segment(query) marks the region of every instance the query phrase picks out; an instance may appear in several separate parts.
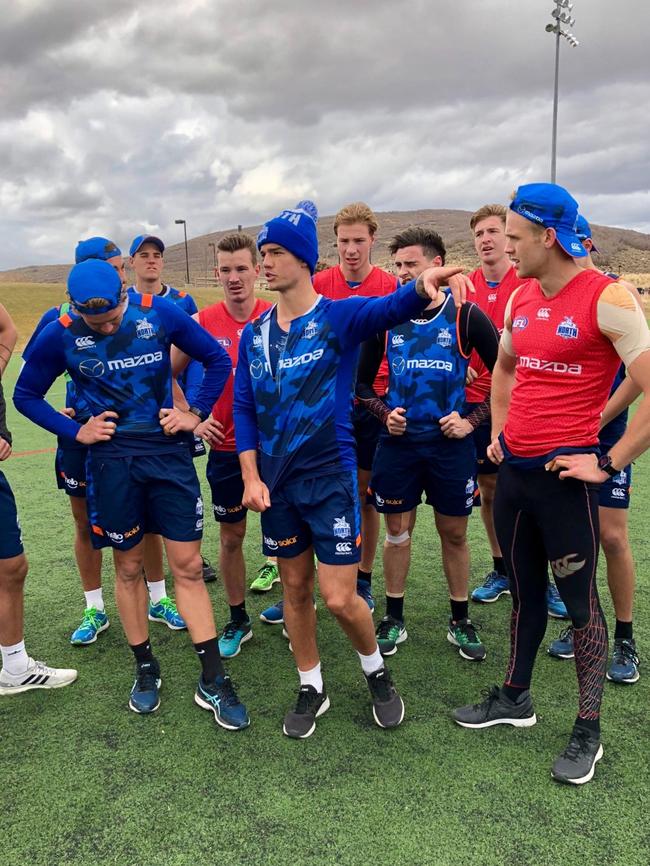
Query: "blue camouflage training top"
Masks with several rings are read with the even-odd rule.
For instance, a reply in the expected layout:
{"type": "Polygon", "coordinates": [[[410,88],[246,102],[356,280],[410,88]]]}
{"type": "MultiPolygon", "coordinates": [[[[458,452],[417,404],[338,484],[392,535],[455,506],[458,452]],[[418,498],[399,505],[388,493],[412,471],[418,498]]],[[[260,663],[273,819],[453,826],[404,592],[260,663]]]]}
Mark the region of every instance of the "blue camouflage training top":
{"type": "MultiPolygon", "coordinates": [[[[176,379],[189,405],[195,405],[195,397],[199,390],[203,376],[203,368],[200,362],[191,358],[186,367],[176,379]]],[[[181,291],[170,285],[162,284],[162,291],[154,296],[166,299],[191,316],[197,313],[198,309],[193,297],[188,293],[181,291]]],[[[130,286],[127,291],[131,294],[137,294],[136,286],[130,286]]]]}
{"type": "Polygon", "coordinates": [[[280,483],[305,472],[327,474],[357,467],[351,419],[353,385],[360,342],[373,334],[415,316],[429,302],[418,295],[413,281],[387,297],[375,298],[354,297],[334,302],[319,295],[312,309],[291,322],[286,344],[279,355],[275,377],[271,370],[269,343],[274,306],[244,328],[241,339],[235,380],[234,413],[237,452],[259,449],[260,475],[271,491],[280,483]]]}
{"type": "Polygon", "coordinates": [[[130,293],[119,329],[115,333],[104,335],[90,328],[80,316],[65,315],[46,326],[34,343],[17,382],[14,397],[16,408],[36,423],[65,439],[74,441],[79,430],[79,423],[60,414],[43,399],[55,379],[67,369],[80,397],[85,399],[93,416],[109,410],[117,412],[116,432],[110,441],[97,443],[91,448],[104,450],[113,454],[163,453],[187,446],[187,434],[166,437],[160,426],[159,409],[173,407],[170,351],[172,344],[205,365],[205,376],[195,400],[196,407],[209,414],[233,367],[227,354],[197,322],[166,300],[153,296],[130,293]]]}

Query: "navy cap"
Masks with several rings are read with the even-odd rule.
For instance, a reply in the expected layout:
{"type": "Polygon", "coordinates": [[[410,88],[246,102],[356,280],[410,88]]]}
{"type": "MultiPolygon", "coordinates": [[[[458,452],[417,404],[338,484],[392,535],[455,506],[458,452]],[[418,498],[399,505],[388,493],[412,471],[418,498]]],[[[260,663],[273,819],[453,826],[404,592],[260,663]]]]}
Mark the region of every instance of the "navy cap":
{"type": "Polygon", "coordinates": [[[592,240],[592,251],[597,253],[598,250],[593,242],[592,233],[589,223],[581,214],[577,217],[576,230],[577,235],[581,242],[588,238],[592,240]]]}
{"type": "Polygon", "coordinates": [[[104,237],[92,237],[85,240],[79,241],[75,251],[75,262],[79,263],[89,259],[107,260],[122,255],[121,251],[115,243],[104,237]]]}
{"type": "Polygon", "coordinates": [[[307,265],[313,276],[318,259],[318,241],[316,224],[318,217],[318,212],[315,204],[309,200],[302,200],[292,209],[286,209],[273,219],[265,223],[257,238],[257,247],[261,250],[262,245],[272,243],[276,244],[286,249],[307,265]]]}
{"type": "Polygon", "coordinates": [[[587,252],[582,245],[576,231],[576,224],[578,216],[578,203],[562,186],[549,183],[536,183],[519,186],[510,205],[511,210],[529,220],[547,228],[555,229],[557,242],[568,255],[575,258],[585,257],[587,252]]]}
{"type": "Polygon", "coordinates": [[[70,272],[67,283],[68,294],[73,307],[85,315],[96,315],[108,312],[118,306],[122,299],[123,291],[122,282],[115,268],[107,262],[95,259],[89,259],[75,265],[70,272]],[[102,307],[87,309],[83,307],[90,299],[101,298],[107,301],[107,305],[102,307]]]}
{"type": "Polygon", "coordinates": [[[149,243],[153,244],[157,247],[161,254],[163,254],[165,247],[163,242],[158,237],[147,235],[140,235],[135,238],[132,243],[129,252],[130,256],[134,256],[145,243],[149,243]]]}

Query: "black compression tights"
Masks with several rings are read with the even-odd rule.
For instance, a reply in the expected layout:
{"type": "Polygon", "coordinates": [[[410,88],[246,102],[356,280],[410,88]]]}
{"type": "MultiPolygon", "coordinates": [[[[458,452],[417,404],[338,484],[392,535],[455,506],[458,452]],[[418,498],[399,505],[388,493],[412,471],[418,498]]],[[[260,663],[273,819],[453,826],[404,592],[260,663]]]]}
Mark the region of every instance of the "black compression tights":
{"type": "Polygon", "coordinates": [[[529,688],[536,655],[545,633],[547,621],[546,589],[548,565],[550,561],[558,590],[574,626],[574,651],[579,690],[578,718],[595,720],[599,718],[608,652],[607,627],[599,602],[595,578],[599,541],[598,506],[598,487],[571,479],[560,480],[557,474],[540,469],[523,471],[504,463],[500,468],[494,510],[495,528],[511,582],[513,608],[511,624],[511,656],[504,684],[518,688],[529,688]]]}

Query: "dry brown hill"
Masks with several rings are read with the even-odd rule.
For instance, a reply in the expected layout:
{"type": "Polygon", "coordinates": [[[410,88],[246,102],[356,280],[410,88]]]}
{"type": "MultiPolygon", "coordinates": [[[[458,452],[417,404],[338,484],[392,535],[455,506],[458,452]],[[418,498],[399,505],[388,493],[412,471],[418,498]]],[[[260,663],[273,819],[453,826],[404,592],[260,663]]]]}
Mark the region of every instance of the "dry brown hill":
{"type": "MultiPolygon", "coordinates": [[[[388,245],[393,235],[411,224],[431,227],[438,231],[444,239],[448,250],[448,261],[470,267],[477,265],[468,224],[470,212],[457,210],[418,210],[412,211],[378,213],[380,227],[373,257],[378,265],[387,265],[390,261],[388,245]]],[[[650,286],[650,235],[630,230],[593,225],[594,240],[600,252],[596,262],[601,268],[628,275],[638,275],[637,285],[650,286]]],[[[189,261],[191,282],[199,282],[207,276],[211,276],[213,267],[213,251],[209,244],[216,242],[232,228],[196,237],[188,240],[189,261]]],[[[71,264],[32,266],[0,272],[0,282],[64,283],[71,264]]],[[[168,246],[165,253],[165,281],[179,285],[185,284],[185,254],[183,242],[168,246]]],[[[322,261],[332,265],[337,261],[333,229],[333,215],[319,218],[318,231],[322,261]]],[[[244,230],[256,236],[259,226],[246,226],[244,230]]]]}

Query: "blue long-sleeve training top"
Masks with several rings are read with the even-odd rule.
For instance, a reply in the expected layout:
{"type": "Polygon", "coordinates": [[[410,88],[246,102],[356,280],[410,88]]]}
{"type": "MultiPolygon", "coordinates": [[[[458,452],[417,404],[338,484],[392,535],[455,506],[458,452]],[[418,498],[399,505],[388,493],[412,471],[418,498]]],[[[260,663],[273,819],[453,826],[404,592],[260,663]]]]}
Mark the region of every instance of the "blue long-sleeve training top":
{"type": "Polygon", "coordinates": [[[281,482],[306,472],[322,475],[356,467],[356,458],[351,419],[354,380],[359,344],[373,334],[407,320],[421,311],[430,302],[416,294],[414,281],[387,296],[379,298],[354,297],[334,302],[319,295],[312,309],[291,322],[285,346],[281,351],[274,377],[269,344],[273,307],[245,327],[241,337],[234,389],[234,415],[237,452],[259,449],[261,478],[272,491],[281,482]]]}
{"type": "Polygon", "coordinates": [[[172,407],[170,351],[172,344],[204,365],[205,374],[193,404],[208,415],[233,369],[228,355],[217,342],[187,314],[163,298],[133,293],[128,295],[127,306],[118,330],[106,336],[88,327],[81,317],[67,314],[46,326],[33,343],[15,388],[14,403],[18,410],[36,423],[65,440],[75,441],[80,424],[58,412],[43,398],[55,379],[67,370],[79,395],[88,404],[92,416],[110,409],[118,414],[116,432],[110,442],[92,445],[115,454],[160,453],[187,446],[186,436],[165,436],[160,426],[159,409],[172,407]]]}

